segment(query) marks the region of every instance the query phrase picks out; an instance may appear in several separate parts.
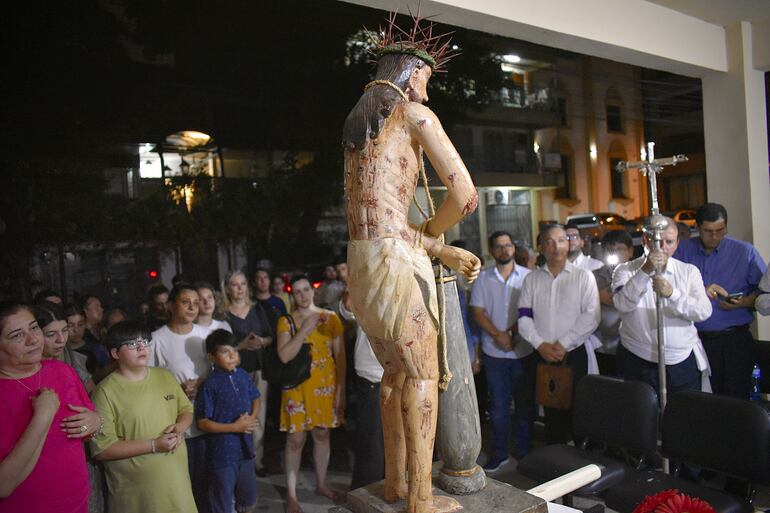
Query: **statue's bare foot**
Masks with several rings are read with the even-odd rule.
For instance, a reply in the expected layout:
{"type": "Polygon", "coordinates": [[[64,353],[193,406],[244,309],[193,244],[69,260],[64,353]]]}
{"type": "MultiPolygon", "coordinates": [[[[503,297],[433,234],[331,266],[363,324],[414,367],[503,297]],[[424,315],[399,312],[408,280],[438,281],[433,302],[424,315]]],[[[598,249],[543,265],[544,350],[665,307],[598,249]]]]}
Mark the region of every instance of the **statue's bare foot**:
{"type": "Polygon", "coordinates": [[[384,486],[383,495],[384,500],[389,503],[393,503],[399,500],[406,499],[408,492],[408,488],[406,483],[402,482],[395,485],[390,485],[386,482],[384,486]]]}
{"type": "Polygon", "coordinates": [[[304,513],[299,503],[296,499],[287,496],[286,513],[304,513]]]}
{"type": "Polygon", "coordinates": [[[316,488],[314,493],[319,496],[324,496],[332,500],[335,504],[339,504],[343,503],[346,499],[345,494],[340,492],[335,491],[325,486],[316,488]]]}
{"type": "Polygon", "coordinates": [[[433,500],[434,506],[438,513],[449,513],[459,511],[463,509],[462,505],[458,501],[453,498],[446,496],[434,496],[433,500]]]}
{"type": "Polygon", "coordinates": [[[407,513],[452,513],[462,510],[463,508],[458,501],[450,497],[444,496],[434,496],[432,500],[418,501],[413,505],[409,505],[407,509],[407,513]]]}

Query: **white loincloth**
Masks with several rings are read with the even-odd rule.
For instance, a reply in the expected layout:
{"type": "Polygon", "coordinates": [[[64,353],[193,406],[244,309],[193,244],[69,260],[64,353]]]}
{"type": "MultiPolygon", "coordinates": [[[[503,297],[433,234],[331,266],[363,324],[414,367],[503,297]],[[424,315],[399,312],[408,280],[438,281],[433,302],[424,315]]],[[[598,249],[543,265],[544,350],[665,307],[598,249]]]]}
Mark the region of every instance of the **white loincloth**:
{"type": "Polygon", "coordinates": [[[413,280],[417,281],[422,294],[423,302],[438,330],[438,314],[437,291],[433,269],[430,260],[422,246],[414,248],[405,241],[395,238],[382,238],[373,240],[351,240],[348,245],[348,282],[353,308],[357,321],[368,337],[388,341],[397,341],[401,337],[410,305],[413,280]]]}

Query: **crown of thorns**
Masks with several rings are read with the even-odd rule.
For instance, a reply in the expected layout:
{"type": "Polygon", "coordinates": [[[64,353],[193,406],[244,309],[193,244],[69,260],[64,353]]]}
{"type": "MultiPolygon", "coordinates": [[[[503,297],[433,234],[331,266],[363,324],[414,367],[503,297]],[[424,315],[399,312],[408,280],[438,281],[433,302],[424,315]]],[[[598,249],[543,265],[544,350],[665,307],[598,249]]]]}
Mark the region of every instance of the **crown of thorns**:
{"type": "Polygon", "coordinates": [[[382,56],[392,54],[406,54],[416,56],[430,65],[433,72],[441,72],[445,71],[444,67],[449,60],[459,54],[450,48],[450,37],[453,32],[433,36],[434,23],[425,18],[421,17],[418,10],[417,14],[409,13],[412,20],[412,28],[408,31],[401,28],[396,22],[397,12],[390,13],[386,27],[380,26],[372,52],[375,62],[382,56]]]}

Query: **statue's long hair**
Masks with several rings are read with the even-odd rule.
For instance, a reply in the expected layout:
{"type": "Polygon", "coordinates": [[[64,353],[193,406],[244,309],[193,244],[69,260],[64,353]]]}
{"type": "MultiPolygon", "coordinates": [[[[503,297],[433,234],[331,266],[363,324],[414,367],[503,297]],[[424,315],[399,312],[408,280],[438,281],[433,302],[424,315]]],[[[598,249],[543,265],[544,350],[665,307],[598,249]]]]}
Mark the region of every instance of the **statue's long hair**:
{"type": "MultiPolygon", "coordinates": [[[[360,151],[365,148],[369,140],[377,137],[386,120],[391,114],[396,105],[404,101],[400,94],[387,85],[374,85],[366,90],[345,120],[343,131],[342,143],[345,151],[360,151]]],[[[391,82],[403,91],[407,88],[410,77],[414,71],[428,65],[421,58],[408,54],[387,54],[379,58],[374,80],[386,80],[391,82]]]]}

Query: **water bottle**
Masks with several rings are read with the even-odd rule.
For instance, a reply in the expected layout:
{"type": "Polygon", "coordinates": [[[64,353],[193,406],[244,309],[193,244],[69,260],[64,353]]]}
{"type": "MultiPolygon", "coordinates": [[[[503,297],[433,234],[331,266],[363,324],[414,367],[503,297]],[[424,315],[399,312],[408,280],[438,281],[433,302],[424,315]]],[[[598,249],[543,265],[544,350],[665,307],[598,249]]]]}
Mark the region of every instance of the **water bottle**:
{"type": "Polygon", "coordinates": [[[751,380],[752,384],[752,388],[750,398],[752,400],[761,400],[761,389],[760,385],[761,379],[761,371],[759,365],[755,364],[752,371],[752,376],[751,380]]]}

